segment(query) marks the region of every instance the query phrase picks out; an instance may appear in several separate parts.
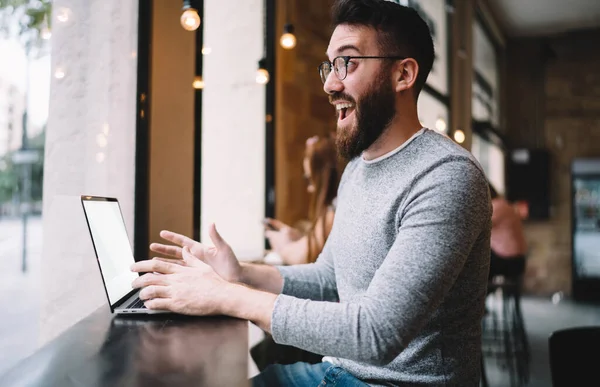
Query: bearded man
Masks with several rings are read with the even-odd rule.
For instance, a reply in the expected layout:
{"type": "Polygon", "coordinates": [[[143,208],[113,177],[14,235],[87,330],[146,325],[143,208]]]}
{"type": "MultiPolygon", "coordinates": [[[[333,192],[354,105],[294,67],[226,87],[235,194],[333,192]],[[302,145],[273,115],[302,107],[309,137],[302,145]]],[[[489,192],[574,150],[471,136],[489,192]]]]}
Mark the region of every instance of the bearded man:
{"type": "Polygon", "coordinates": [[[140,295],[148,308],[197,315],[223,314],[249,320],[270,333],[276,342],[324,355],[322,364],[272,365],[251,380],[255,386],[393,386],[477,386],[480,380],[481,324],[487,285],[490,251],[491,207],[487,181],[482,170],[471,154],[441,134],[421,127],[417,114],[417,99],[431,69],[435,53],[427,23],[412,9],[384,0],[337,0],[333,7],[333,31],[327,52],[328,59],[319,66],[319,74],[337,115],[337,149],[349,161],[339,185],[336,213],[331,233],[318,260],[312,264],[277,267],[239,263],[230,247],[211,225],[213,248],[165,230],[160,235],[174,245],[153,244],[150,249],[173,258],[137,262],[131,270],[149,273],[138,278],[132,286],[143,289],[140,295]]]}

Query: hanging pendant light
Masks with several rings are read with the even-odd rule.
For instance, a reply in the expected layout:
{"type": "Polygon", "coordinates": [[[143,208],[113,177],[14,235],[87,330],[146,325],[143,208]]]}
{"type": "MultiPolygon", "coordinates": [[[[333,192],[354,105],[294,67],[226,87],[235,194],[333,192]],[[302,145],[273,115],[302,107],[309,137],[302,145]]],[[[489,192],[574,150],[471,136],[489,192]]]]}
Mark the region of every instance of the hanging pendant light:
{"type": "Polygon", "coordinates": [[[280,43],[283,48],[289,50],[293,49],[296,45],[297,40],[294,34],[294,26],[290,23],[286,23],[284,27],[284,30],[282,35],[280,39],[280,43]]]}
{"type": "Polygon", "coordinates": [[[270,76],[268,71],[266,67],[266,58],[262,58],[258,63],[258,67],[256,75],[256,82],[259,84],[265,85],[269,82],[270,76]]]}
{"type": "Polygon", "coordinates": [[[197,10],[191,6],[191,0],[184,0],[183,3],[183,9],[182,7],[183,12],[180,18],[180,22],[183,28],[188,31],[194,31],[198,29],[201,23],[200,17],[197,10]]]}
{"type": "Polygon", "coordinates": [[[280,38],[280,44],[284,49],[289,50],[293,49],[296,45],[297,42],[296,37],[294,34],[294,27],[290,20],[290,8],[289,3],[288,5],[289,0],[285,0],[284,3],[285,10],[284,8],[285,17],[286,22],[283,29],[283,33],[280,38]]]}

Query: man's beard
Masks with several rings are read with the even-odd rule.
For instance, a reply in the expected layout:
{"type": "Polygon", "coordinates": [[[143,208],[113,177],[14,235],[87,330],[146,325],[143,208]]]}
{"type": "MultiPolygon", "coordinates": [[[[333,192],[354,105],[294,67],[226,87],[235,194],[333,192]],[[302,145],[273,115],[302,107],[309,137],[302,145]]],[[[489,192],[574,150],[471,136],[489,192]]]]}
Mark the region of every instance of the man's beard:
{"type": "MultiPolygon", "coordinates": [[[[346,160],[351,160],[358,156],[372,145],[382,134],[390,124],[396,114],[395,103],[395,93],[389,78],[389,72],[385,65],[377,76],[371,87],[359,101],[355,103],[349,96],[345,96],[344,100],[347,99],[355,104],[355,121],[352,127],[344,129],[338,127],[336,138],[336,145],[339,155],[346,160]]],[[[332,99],[342,99],[333,94],[332,99]]]]}

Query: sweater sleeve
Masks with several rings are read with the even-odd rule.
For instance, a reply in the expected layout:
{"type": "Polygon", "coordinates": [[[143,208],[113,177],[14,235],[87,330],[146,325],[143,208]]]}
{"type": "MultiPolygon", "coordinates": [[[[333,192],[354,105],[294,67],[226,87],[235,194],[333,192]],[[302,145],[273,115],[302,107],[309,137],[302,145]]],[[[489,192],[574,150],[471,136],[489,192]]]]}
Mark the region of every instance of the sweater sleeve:
{"type": "Polygon", "coordinates": [[[458,277],[477,239],[485,232],[489,233],[491,211],[487,184],[480,170],[471,162],[465,159],[442,162],[415,180],[405,204],[399,209],[397,235],[381,266],[376,271],[365,293],[349,302],[335,303],[300,299],[284,294],[277,297],[272,316],[272,336],[277,343],[295,346],[313,352],[362,362],[384,365],[396,357],[421,330],[443,301],[458,277]]]}
{"type": "Polygon", "coordinates": [[[326,242],[322,251],[315,263],[289,266],[280,266],[278,268],[284,280],[284,284],[282,294],[289,295],[297,298],[321,301],[337,301],[338,299],[334,267],[330,249],[327,242],[326,242]]]}

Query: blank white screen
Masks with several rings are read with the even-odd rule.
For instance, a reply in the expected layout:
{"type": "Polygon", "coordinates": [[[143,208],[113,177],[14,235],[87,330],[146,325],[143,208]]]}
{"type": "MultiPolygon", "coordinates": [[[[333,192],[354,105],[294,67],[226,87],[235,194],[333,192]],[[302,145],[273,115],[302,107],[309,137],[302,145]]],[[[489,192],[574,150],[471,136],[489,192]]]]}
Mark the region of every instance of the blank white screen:
{"type": "Polygon", "coordinates": [[[131,283],[139,275],[130,270],[130,266],[135,262],[122,215],[117,202],[101,201],[83,201],[94,244],[111,305],[115,303],[133,289],[131,283]]]}

